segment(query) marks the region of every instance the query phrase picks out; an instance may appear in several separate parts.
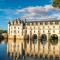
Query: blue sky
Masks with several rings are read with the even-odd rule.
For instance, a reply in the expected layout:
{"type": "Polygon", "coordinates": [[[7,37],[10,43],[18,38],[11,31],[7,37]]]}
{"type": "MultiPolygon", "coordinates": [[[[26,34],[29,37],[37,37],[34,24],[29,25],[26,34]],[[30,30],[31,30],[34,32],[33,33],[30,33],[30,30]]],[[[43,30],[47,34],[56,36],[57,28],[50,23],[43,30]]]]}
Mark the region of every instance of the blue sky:
{"type": "Polygon", "coordinates": [[[39,18],[37,19],[42,18],[40,19],[44,18],[44,19],[48,17],[48,18],[52,18],[50,17],[55,18],[57,17],[60,18],[59,15],[60,15],[59,11],[60,13],[60,9],[53,8],[51,4],[52,4],[52,0],[0,0],[0,29],[7,29],[8,25],[8,21],[11,20],[11,21],[17,18],[29,18],[27,19],[33,18],[31,19],[35,18],[39,18]]]}

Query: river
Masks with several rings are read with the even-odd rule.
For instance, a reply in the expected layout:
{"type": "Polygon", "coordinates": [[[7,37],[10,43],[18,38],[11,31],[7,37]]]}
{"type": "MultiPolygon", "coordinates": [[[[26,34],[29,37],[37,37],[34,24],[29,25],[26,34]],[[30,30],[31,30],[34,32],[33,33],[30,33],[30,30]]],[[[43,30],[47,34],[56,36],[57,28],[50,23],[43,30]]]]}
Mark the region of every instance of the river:
{"type": "Polygon", "coordinates": [[[26,56],[25,59],[21,58],[23,57],[17,58],[13,59],[15,58],[11,56],[8,56],[7,49],[7,43],[4,43],[4,41],[0,43],[0,60],[59,60],[58,58],[53,59],[55,58],[49,58],[37,57],[30,57],[26,56]]]}

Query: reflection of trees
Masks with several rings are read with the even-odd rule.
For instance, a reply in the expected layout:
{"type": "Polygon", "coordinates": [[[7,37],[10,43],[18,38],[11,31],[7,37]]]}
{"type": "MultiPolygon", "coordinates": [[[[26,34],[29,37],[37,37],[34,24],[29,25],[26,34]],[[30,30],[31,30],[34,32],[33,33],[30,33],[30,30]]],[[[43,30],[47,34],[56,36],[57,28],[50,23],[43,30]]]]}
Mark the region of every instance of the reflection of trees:
{"type": "MultiPolygon", "coordinates": [[[[35,51],[35,45],[37,42],[37,35],[35,34],[33,34],[33,38],[32,41],[34,45],[34,53],[35,51]]],[[[35,56],[35,53],[34,54],[35,56]]]]}
{"type": "Polygon", "coordinates": [[[56,34],[52,34],[50,38],[50,42],[53,46],[54,44],[53,49],[53,53],[55,57],[55,46],[58,42],[58,36],[56,34]]]}
{"type": "Polygon", "coordinates": [[[46,34],[42,34],[41,37],[41,42],[44,46],[45,45],[47,41],[47,37],[46,34]]]}
{"type": "Polygon", "coordinates": [[[0,43],[3,39],[4,41],[4,36],[2,35],[0,35],[0,43]]]}
{"type": "Polygon", "coordinates": [[[35,33],[33,36],[33,43],[37,43],[37,35],[35,33]]]}
{"type": "Polygon", "coordinates": [[[43,45],[43,54],[44,52],[44,45],[45,45],[47,41],[47,37],[46,34],[42,34],[41,37],[41,42],[43,45]]]}

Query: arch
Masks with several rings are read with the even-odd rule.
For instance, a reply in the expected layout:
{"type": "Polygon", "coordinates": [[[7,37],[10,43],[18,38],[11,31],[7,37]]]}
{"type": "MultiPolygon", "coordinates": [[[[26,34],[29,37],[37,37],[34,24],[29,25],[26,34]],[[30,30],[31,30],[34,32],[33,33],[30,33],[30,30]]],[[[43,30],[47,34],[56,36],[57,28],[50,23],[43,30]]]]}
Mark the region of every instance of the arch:
{"type": "Polygon", "coordinates": [[[58,36],[56,34],[52,34],[50,37],[50,39],[49,39],[51,44],[54,45],[56,45],[58,42],[58,36]]]}
{"type": "Polygon", "coordinates": [[[37,34],[33,34],[33,43],[37,43],[37,34]]]}
{"type": "Polygon", "coordinates": [[[47,35],[46,34],[42,34],[41,36],[41,40],[40,38],[42,44],[45,45],[47,41],[47,35]]]}
{"type": "Polygon", "coordinates": [[[25,38],[26,42],[29,43],[29,35],[26,35],[25,38]]]}

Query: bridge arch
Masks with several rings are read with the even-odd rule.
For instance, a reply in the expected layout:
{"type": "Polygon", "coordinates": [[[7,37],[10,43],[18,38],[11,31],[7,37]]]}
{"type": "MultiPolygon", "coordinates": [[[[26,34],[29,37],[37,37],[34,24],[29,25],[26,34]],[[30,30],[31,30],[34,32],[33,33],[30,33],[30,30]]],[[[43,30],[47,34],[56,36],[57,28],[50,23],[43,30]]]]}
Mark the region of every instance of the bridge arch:
{"type": "Polygon", "coordinates": [[[49,40],[52,45],[54,45],[58,44],[58,35],[57,34],[53,34],[51,35],[49,40]]]}
{"type": "Polygon", "coordinates": [[[47,41],[47,35],[46,34],[42,34],[40,38],[41,38],[40,41],[41,39],[41,44],[45,45],[47,41]]]}
{"type": "Polygon", "coordinates": [[[37,37],[38,39],[37,34],[33,34],[33,38],[32,36],[33,40],[34,45],[36,42],[37,44],[37,39],[38,41],[37,37]]]}

